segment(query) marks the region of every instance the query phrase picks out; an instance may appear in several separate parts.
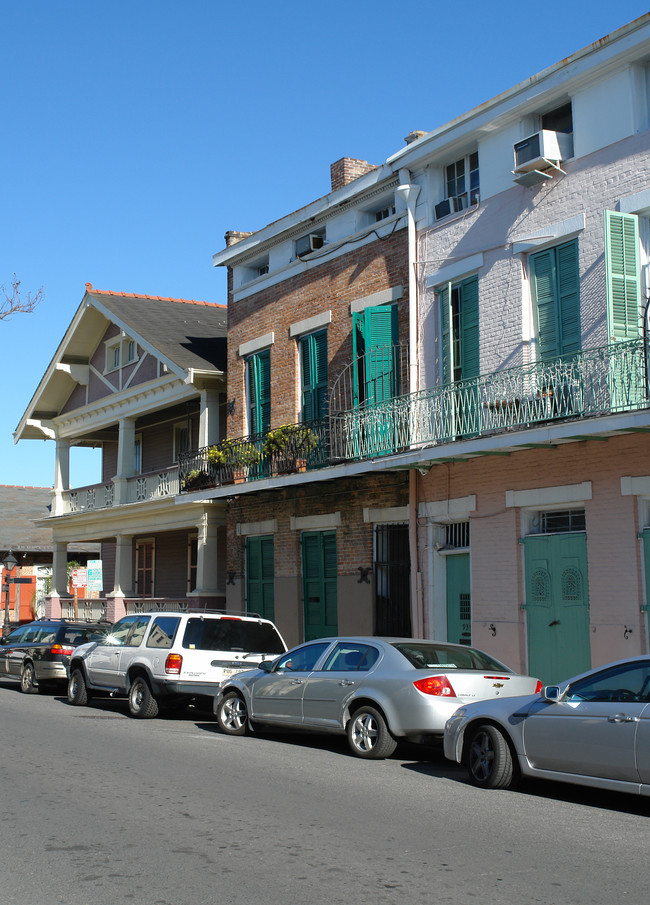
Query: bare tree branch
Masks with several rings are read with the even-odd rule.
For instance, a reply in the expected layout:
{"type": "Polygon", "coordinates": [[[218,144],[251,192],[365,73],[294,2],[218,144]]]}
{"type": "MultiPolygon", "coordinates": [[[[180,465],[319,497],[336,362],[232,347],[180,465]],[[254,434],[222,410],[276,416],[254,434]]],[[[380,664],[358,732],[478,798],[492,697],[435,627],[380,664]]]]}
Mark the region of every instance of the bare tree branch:
{"type": "Polygon", "coordinates": [[[14,273],[11,283],[11,290],[9,291],[4,284],[0,286],[0,320],[6,319],[19,312],[26,313],[31,313],[42,300],[45,292],[41,286],[35,294],[28,292],[26,296],[22,296],[20,290],[21,282],[14,273]]]}

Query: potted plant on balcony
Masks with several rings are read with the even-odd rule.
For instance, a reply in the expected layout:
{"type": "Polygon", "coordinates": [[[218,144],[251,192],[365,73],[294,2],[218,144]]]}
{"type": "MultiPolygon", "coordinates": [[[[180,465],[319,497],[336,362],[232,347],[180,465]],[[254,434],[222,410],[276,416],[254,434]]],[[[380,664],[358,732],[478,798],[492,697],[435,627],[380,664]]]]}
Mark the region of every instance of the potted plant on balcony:
{"type": "Polygon", "coordinates": [[[303,424],[287,424],[274,429],[267,433],[263,447],[263,453],[271,462],[272,473],[279,473],[306,470],[307,456],[319,445],[319,436],[315,431],[303,424]]]}
{"type": "Polygon", "coordinates": [[[214,486],[214,482],[206,472],[198,469],[193,469],[185,474],[182,484],[182,490],[187,492],[204,489],[214,486]]]}
{"type": "Polygon", "coordinates": [[[235,484],[246,480],[250,468],[258,464],[261,458],[261,454],[256,445],[247,439],[225,439],[219,446],[219,451],[223,458],[223,465],[232,474],[235,484]]]}

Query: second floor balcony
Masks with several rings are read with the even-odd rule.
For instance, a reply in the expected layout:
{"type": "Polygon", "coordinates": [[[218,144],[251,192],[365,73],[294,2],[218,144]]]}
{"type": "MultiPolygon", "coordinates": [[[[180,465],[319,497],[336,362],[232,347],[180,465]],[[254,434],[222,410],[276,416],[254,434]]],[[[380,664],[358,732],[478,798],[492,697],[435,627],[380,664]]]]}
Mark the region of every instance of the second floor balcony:
{"type": "Polygon", "coordinates": [[[179,467],[175,465],[144,474],[140,474],[127,478],[122,488],[118,487],[116,482],[111,481],[62,491],[62,514],[81,512],[110,508],[123,503],[140,503],[177,495],[179,491],[179,467]]]}

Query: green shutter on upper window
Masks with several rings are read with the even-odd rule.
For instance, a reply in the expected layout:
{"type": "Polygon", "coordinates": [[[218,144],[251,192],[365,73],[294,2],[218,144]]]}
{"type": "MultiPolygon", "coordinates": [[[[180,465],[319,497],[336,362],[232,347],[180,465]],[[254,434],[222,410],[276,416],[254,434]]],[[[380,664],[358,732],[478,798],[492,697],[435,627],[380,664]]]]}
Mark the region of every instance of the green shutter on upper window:
{"type": "Polygon", "coordinates": [[[394,397],[399,391],[395,363],[395,348],[398,342],[398,314],[396,305],[382,305],[384,306],[369,307],[353,315],[353,348],[356,364],[356,382],[357,404],[364,402],[375,403],[394,397]]]}
{"type": "Polygon", "coordinates": [[[267,349],[247,359],[249,398],[249,429],[251,434],[260,434],[268,431],[270,426],[270,350],[267,349]]]}
{"type": "Polygon", "coordinates": [[[325,417],[327,410],[327,331],[321,331],[301,338],[302,400],[302,415],[303,421],[319,420],[325,417]]]}
{"type": "Polygon", "coordinates": [[[532,292],[537,322],[537,331],[541,360],[547,360],[558,356],[571,354],[581,349],[580,307],[578,249],[577,240],[531,255],[530,262],[532,292]]]}
{"type": "Polygon", "coordinates": [[[606,210],[604,214],[605,218],[605,250],[608,326],[610,341],[617,342],[637,338],[640,334],[640,301],[641,293],[640,280],[638,216],[606,210]]]}
{"type": "Polygon", "coordinates": [[[479,291],[478,276],[474,276],[460,283],[461,345],[461,372],[463,380],[477,377],[479,372],[479,291]]]}
{"type": "Polygon", "coordinates": [[[442,381],[443,385],[452,382],[452,362],[451,345],[450,322],[451,321],[450,310],[451,284],[446,284],[438,289],[440,309],[441,341],[442,381]]]}

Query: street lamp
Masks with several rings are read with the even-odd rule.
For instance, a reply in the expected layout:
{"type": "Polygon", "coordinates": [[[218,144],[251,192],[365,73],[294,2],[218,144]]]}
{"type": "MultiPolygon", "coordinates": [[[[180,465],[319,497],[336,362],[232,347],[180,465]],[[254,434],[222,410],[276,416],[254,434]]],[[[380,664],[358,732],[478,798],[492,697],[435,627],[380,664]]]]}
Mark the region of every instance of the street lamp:
{"type": "Polygon", "coordinates": [[[3,589],[5,592],[4,617],[4,621],[2,633],[3,637],[7,637],[10,631],[9,610],[9,600],[10,574],[17,565],[18,561],[11,551],[1,560],[5,571],[3,589]]]}

